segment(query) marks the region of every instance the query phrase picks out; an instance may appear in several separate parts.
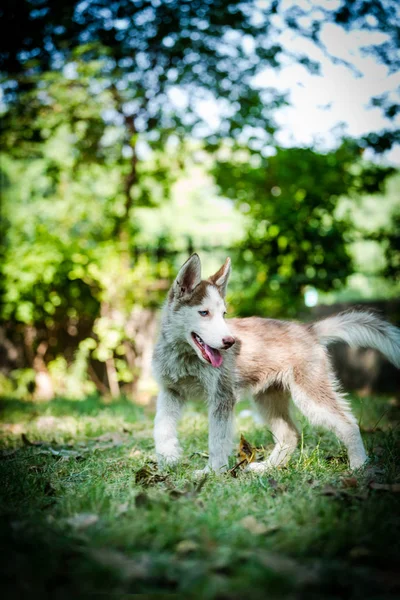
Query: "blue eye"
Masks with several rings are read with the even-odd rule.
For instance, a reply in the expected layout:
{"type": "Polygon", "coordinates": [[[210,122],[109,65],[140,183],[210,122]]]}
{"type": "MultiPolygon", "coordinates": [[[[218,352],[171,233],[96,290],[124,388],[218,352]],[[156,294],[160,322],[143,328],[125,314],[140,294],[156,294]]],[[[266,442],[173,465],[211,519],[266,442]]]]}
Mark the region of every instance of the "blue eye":
{"type": "Polygon", "coordinates": [[[208,315],[209,313],[209,311],[207,310],[203,311],[198,311],[201,316],[204,317],[208,315]]]}

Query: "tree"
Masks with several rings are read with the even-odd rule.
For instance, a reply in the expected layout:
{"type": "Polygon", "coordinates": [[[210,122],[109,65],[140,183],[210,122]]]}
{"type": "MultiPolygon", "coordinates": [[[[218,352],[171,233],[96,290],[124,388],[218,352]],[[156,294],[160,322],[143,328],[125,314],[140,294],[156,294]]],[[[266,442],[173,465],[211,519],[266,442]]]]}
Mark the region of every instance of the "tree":
{"type": "Polygon", "coordinates": [[[228,135],[246,124],[273,131],[268,108],[251,85],[251,80],[263,63],[275,64],[279,48],[266,41],[266,28],[253,23],[253,12],[236,0],[211,2],[189,1],[158,2],[121,0],[113,2],[97,0],[55,3],[45,0],[33,3],[20,0],[4,6],[1,22],[7,24],[6,44],[1,49],[1,70],[8,78],[3,83],[5,109],[2,142],[10,157],[24,161],[23,167],[36,168],[41,186],[34,182],[27,194],[30,201],[41,195],[60,210],[58,222],[46,210],[28,226],[12,221],[12,228],[5,235],[8,288],[3,316],[31,324],[46,321],[51,331],[68,305],[71,311],[77,303],[77,296],[72,302],[65,290],[76,290],[78,296],[89,294],[86,309],[94,310],[97,319],[93,328],[98,340],[97,355],[107,365],[108,381],[114,395],[119,392],[115,353],[125,340],[128,320],[135,303],[149,304],[149,287],[137,285],[141,275],[150,283],[153,267],[132,261],[135,235],[134,207],[154,204],[157,198],[165,198],[176,166],[183,161],[185,134],[195,135],[203,121],[199,107],[200,99],[217,98],[221,107],[217,136],[228,135]],[[45,278],[37,260],[35,270],[28,248],[32,240],[50,263],[45,278]],[[13,254],[16,244],[20,250],[20,267],[15,275],[13,254]],[[49,236],[43,223],[49,215],[52,226],[49,236]],[[243,42],[244,36],[253,42],[250,50],[243,42]],[[93,300],[99,309],[90,309],[93,300]],[[96,176],[104,183],[96,186],[96,176]],[[173,100],[179,88],[180,99],[173,100]]]}
{"type": "MultiPolygon", "coordinates": [[[[0,140],[9,158],[4,179],[11,179],[6,198],[3,262],[5,292],[3,317],[31,326],[44,323],[45,335],[53,340],[57,334],[55,329],[67,312],[68,319],[91,315],[98,359],[105,361],[113,393],[119,393],[118,381],[124,379],[127,345],[133,346],[134,334],[126,335],[133,306],[155,304],[160,290],[152,289],[152,280],[159,272],[167,280],[170,266],[163,260],[155,267],[148,259],[135,259],[135,207],[155,205],[167,198],[170,185],[184,163],[194,138],[202,140],[208,152],[249,147],[251,178],[234,162],[219,167],[218,183],[228,196],[238,184],[236,174],[242,171],[249,184],[249,198],[266,173],[256,173],[255,164],[265,164],[265,147],[274,145],[274,110],[286,101],[275,89],[254,87],[254,79],[267,65],[277,69],[287,52],[280,44],[279,1],[261,2],[250,0],[97,0],[58,2],[47,0],[17,0],[0,7],[0,53],[4,115],[0,140]],[[227,182],[222,173],[233,174],[232,182],[227,182]],[[12,205],[21,202],[13,215],[12,205]]],[[[331,237],[348,271],[347,259],[341,250],[341,231],[331,237]]],[[[315,65],[304,56],[290,56],[314,69],[315,65]]],[[[265,220],[254,196],[254,216],[265,220]]],[[[311,152],[301,158],[319,164],[315,154],[311,152]]],[[[42,359],[53,357],[50,342],[42,359]]],[[[278,155],[287,165],[287,155],[281,150],[278,155]]],[[[279,215],[276,207],[265,219],[279,215]]],[[[265,241],[273,245],[271,229],[265,241]]],[[[302,266],[312,260],[301,255],[302,266]]],[[[292,191],[285,191],[289,203],[292,191]]]]}
{"type": "Polygon", "coordinates": [[[236,262],[241,266],[241,279],[233,296],[243,314],[256,313],[273,316],[287,315],[294,317],[303,306],[303,293],[307,285],[323,291],[339,288],[354,270],[346,244],[351,240],[352,226],[348,219],[335,217],[335,209],[341,196],[356,196],[366,192],[370,194],[382,191],[386,179],[395,169],[362,163],[358,145],[349,141],[344,143],[336,150],[323,155],[307,148],[278,148],[275,155],[266,158],[239,148],[232,152],[231,156],[216,163],[214,173],[222,193],[232,198],[248,220],[247,233],[243,242],[238,245],[236,262]]]}

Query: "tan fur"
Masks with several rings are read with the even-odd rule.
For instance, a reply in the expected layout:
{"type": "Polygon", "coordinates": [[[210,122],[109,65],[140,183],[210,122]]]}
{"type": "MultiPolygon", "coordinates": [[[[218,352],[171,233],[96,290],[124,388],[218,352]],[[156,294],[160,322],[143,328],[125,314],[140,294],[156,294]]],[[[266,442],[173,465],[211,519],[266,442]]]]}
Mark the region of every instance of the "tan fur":
{"type": "Polygon", "coordinates": [[[400,364],[400,331],[373,314],[361,312],[344,313],[311,325],[256,317],[223,320],[224,298],[230,267],[229,258],[218,272],[207,280],[200,280],[200,259],[194,254],[182,267],[170,292],[164,309],[161,332],[154,354],[154,371],[161,387],[155,424],[155,441],[160,464],[176,464],[181,452],[176,433],[177,424],[181,408],[188,397],[201,396],[208,401],[210,422],[209,445],[210,460],[208,468],[218,471],[227,468],[233,430],[233,407],[239,396],[248,393],[252,394],[264,419],[268,422],[275,441],[275,448],[267,461],[249,464],[249,470],[261,473],[270,468],[286,464],[296,446],[298,434],[289,412],[289,397],[311,423],[332,430],[346,446],[352,469],[363,465],[367,458],[357,423],[346,400],[340,392],[332,368],[326,346],[331,340],[342,339],[350,344],[371,346],[378,349],[395,364],[400,364]],[[193,344],[191,331],[205,335],[214,340],[223,340],[224,335],[234,336],[236,342],[230,349],[224,349],[222,342],[205,342],[220,350],[224,363],[216,369],[202,359],[193,344]],[[210,310],[206,319],[199,318],[199,311],[210,310]]]}

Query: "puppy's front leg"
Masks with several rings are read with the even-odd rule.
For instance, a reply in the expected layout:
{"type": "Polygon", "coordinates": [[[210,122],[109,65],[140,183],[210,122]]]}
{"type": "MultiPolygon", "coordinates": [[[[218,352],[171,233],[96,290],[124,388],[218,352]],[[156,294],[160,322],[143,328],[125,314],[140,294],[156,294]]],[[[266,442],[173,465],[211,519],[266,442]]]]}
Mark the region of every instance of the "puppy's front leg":
{"type": "Polygon", "coordinates": [[[217,472],[222,472],[228,470],[228,458],[232,449],[233,427],[233,410],[235,403],[235,397],[233,391],[229,389],[222,389],[220,388],[217,393],[217,398],[210,400],[209,411],[209,464],[208,468],[217,472]]]}
{"type": "Polygon", "coordinates": [[[176,465],[180,458],[182,451],[177,438],[177,426],[181,411],[182,402],[179,396],[171,390],[162,389],[159,394],[157,401],[157,408],[155,420],[154,431],[155,447],[158,460],[160,467],[176,465]]]}

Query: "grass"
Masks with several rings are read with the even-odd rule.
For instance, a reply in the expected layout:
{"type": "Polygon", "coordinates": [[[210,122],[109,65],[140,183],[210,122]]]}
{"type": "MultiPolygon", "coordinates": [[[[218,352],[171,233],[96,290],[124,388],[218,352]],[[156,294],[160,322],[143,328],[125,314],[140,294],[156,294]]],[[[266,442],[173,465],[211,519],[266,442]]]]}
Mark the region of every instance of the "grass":
{"type": "MultiPolygon", "coordinates": [[[[207,447],[207,419],[204,405],[188,404],[179,433],[185,452],[184,462],[177,470],[160,475],[153,464],[152,412],[122,399],[109,404],[94,396],[81,401],[60,398],[44,404],[5,398],[2,402],[0,472],[1,543],[3,552],[1,586],[3,598],[35,597],[64,599],[79,598],[128,598],[140,593],[146,598],[176,595],[184,598],[237,599],[248,598],[326,599],[347,598],[390,599],[399,593],[400,526],[398,486],[384,491],[371,488],[371,481],[389,484],[399,483],[396,461],[399,453],[398,406],[387,398],[353,399],[354,408],[365,431],[364,438],[371,457],[371,467],[355,476],[349,473],[344,450],[332,434],[312,429],[303,420],[302,444],[287,468],[276,470],[261,477],[240,472],[239,477],[210,475],[200,487],[193,479],[193,470],[204,467],[207,447]]],[[[244,411],[247,405],[237,405],[237,430],[255,445],[268,448],[272,441],[269,432],[244,411]]]]}

